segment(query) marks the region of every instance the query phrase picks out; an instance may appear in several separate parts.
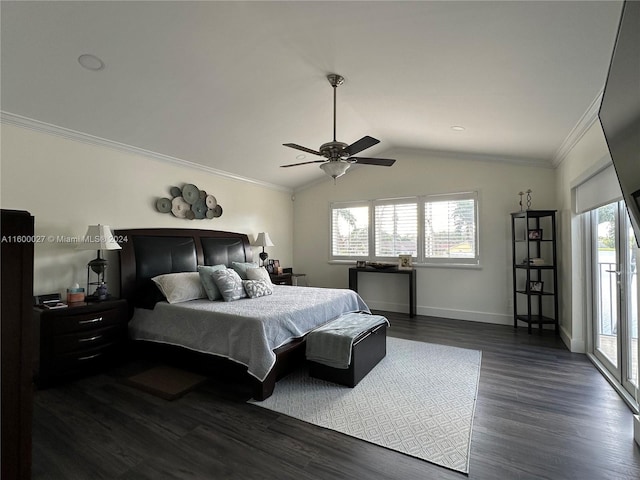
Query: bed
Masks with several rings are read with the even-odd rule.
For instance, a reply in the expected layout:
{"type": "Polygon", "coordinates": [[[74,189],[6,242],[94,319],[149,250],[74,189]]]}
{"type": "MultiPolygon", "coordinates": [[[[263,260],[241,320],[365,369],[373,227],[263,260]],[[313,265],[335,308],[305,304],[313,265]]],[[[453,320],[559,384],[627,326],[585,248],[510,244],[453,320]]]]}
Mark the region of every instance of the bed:
{"type": "Polygon", "coordinates": [[[201,299],[171,304],[166,302],[151,279],[159,275],[183,272],[196,272],[198,265],[224,265],[231,268],[233,262],[251,262],[253,258],[248,236],[240,233],[191,229],[133,229],[114,232],[121,241],[120,262],[120,295],[128,301],[130,312],[129,330],[131,338],[146,349],[171,349],[171,356],[179,355],[195,366],[200,366],[205,362],[230,371],[229,363],[242,366],[233,370],[252,386],[252,396],[259,401],[272,395],[277,380],[297,367],[304,359],[304,338],[308,332],[349,311],[370,311],[357,293],[346,289],[331,289],[274,285],[272,295],[255,298],[245,298],[230,302],[201,299]]]}

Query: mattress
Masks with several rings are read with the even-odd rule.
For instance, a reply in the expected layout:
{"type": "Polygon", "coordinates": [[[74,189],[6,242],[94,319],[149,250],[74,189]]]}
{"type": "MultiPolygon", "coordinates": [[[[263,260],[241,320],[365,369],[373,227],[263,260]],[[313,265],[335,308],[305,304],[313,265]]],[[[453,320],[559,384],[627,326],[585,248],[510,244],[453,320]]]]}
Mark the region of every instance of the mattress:
{"type": "Polygon", "coordinates": [[[224,357],[247,366],[248,373],[263,382],[275,364],[276,358],[273,350],[306,334],[345,313],[359,311],[370,312],[368,307],[359,295],[352,290],[274,285],[274,294],[262,297],[246,298],[231,302],[213,301],[203,299],[175,304],[164,302],[157,303],[153,310],[135,309],[133,317],[129,324],[129,331],[132,339],[178,345],[195,351],[224,357]]]}

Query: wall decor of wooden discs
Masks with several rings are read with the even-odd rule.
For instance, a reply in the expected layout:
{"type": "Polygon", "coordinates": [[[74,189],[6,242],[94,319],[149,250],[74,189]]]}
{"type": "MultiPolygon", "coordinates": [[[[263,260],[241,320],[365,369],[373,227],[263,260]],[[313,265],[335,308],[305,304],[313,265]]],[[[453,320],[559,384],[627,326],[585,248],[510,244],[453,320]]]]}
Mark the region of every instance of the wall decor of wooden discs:
{"type": "Polygon", "coordinates": [[[182,218],[191,220],[198,219],[211,219],[220,217],[223,212],[222,207],[217,201],[216,197],[197,187],[192,184],[186,184],[181,188],[173,185],[169,190],[171,198],[167,197],[158,198],[156,201],[156,210],[161,213],[168,213],[178,218],[182,218]]]}

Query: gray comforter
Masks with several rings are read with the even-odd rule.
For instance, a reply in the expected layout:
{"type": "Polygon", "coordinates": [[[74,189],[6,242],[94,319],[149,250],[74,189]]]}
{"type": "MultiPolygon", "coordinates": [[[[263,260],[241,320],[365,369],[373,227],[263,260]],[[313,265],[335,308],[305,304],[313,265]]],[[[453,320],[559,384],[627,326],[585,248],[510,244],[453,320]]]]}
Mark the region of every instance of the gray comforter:
{"type": "Polygon", "coordinates": [[[129,325],[130,334],[133,339],[178,345],[200,352],[222,356],[248,366],[248,372],[260,381],[264,380],[274,365],[276,357],[273,350],[296,338],[300,338],[312,330],[345,313],[362,310],[368,312],[368,307],[356,292],[346,289],[333,289],[310,287],[298,287],[274,285],[274,294],[253,299],[247,298],[232,302],[201,300],[196,300],[171,305],[165,302],[158,303],[153,310],[136,309],[129,325]]]}

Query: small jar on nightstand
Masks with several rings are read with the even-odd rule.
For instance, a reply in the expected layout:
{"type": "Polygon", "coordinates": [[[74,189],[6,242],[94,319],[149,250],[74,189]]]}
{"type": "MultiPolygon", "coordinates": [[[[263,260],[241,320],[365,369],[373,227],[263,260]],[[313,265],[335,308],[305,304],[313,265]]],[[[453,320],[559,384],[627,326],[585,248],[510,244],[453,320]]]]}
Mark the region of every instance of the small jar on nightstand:
{"type": "Polygon", "coordinates": [[[126,300],[114,299],[101,302],[70,304],[67,308],[51,309],[34,307],[35,338],[35,379],[38,387],[46,387],[65,377],[95,372],[102,368],[112,365],[124,357],[127,339],[128,308],[126,300]]]}

